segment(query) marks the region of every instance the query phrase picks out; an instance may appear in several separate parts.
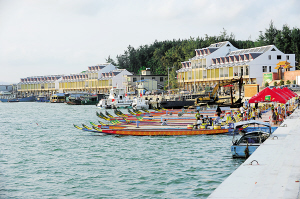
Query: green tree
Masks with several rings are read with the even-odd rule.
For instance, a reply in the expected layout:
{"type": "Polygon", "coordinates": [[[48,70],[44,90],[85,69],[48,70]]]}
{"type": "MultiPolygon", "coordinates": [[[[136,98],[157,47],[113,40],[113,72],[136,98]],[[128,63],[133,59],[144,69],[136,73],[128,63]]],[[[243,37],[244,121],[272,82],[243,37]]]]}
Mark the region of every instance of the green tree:
{"type": "Polygon", "coordinates": [[[271,21],[269,25],[269,27],[270,28],[266,29],[264,36],[266,44],[266,45],[270,45],[275,44],[275,39],[278,32],[278,31],[275,27],[272,20],[271,21]]]}
{"type": "Polygon", "coordinates": [[[275,81],[273,85],[276,87],[277,86],[277,82],[275,81]]]}
{"type": "Polygon", "coordinates": [[[290,80],[287,80],[286,82],[286,86],[287,85],[291,84],[290,80]]]}
{"type": "Polygon", "coordinates": [[[106,63],[110,63],[116,66],[117,65],[114,60],[110,57],[110,54],[106,60],[106,63]]]}

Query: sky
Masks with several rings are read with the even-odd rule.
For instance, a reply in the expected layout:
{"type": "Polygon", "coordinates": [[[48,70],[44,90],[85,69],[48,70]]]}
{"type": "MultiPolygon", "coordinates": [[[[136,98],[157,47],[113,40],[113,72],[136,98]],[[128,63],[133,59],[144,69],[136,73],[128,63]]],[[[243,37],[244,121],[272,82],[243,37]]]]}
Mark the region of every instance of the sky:
{"type": "Polygon", "coordinates": [[[23,78],[33,76],[72,74],[87,70],[87,67],[104,63],[109,56],[115,60],[116,56],[124,53],[129,45],[137,48],[142,45],[151,44],[156,40],[160,41],[178,39],[187,39],[191,37],[219,36],[224,27],[228,34],[233,33],[238,41],[249,39],[255,41],[258,37],[260,31],[265,31],[272,20],[277,29],[282,29],[283,24],[288,24],[290,28],[296,27],[300,29],[300,0],[251,0],[247,1],[235,0],[151,0],[144,1],[138,0],[27,0],[0,0],[0,84],[17,83],[23,78]]]}

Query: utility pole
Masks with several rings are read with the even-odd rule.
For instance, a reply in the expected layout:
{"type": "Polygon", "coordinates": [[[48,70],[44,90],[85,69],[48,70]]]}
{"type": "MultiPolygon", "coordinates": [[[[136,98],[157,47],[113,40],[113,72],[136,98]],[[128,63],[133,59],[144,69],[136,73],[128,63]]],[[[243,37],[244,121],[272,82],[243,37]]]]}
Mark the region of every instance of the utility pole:
{"type": "Polygon", "coordinates": [[[196,62],[194,65],[194,93],[195,95],[196,89],[195,81],[196,77],[195,79],[196,75],[196,62]]]}

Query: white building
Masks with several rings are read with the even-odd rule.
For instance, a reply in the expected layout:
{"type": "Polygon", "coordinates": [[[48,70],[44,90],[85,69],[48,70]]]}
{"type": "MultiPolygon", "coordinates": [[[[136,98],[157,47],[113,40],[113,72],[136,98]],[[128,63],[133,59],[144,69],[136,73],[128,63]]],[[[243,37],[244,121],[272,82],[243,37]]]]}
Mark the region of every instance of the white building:
{"type": "Polygon", "coordinates": [[[196,56],[182,63],[182,68],[177,71],[179,77],[177,77],[180,87],[189,90],[194,90],[198,91],[207,87],[212,87],[216,84],[222,81],[243,76],[245,84],[257,84],[261,85],[263,81],[263,72],[278,72],[275,68],[277,63],[280,61],[288,61],[294,67],[289,70],[295,70],[295,54],[285,54],[280,51],[273,45],[264,46],[246,49],[238,49],[229,42],[225,41],[209,45],[209,47],[200,49],[195,49],[196,56]]]}

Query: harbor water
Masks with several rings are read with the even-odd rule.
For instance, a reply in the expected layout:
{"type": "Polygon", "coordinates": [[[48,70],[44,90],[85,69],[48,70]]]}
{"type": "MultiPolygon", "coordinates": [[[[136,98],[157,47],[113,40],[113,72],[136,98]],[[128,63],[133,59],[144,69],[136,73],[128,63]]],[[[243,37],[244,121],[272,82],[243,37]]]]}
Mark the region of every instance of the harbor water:
{"type": "Polygon", "coordinates": [[[0,198],[207,198],[217,186],[231,174],[244,160],[232,159],[230,149],[232,136],[224,135],[203,135],[199,136],[143,137],[103,135],[77,130],[72,125],[89,124],[90,120],[96,124],[100,119],[96,116],[96,111],[101,111],[95,106],[78,106],[72,105],[30,102],[21,102],[17,103],[0,103],[0,147],[1,151],[0,158],[0,198]]]}

